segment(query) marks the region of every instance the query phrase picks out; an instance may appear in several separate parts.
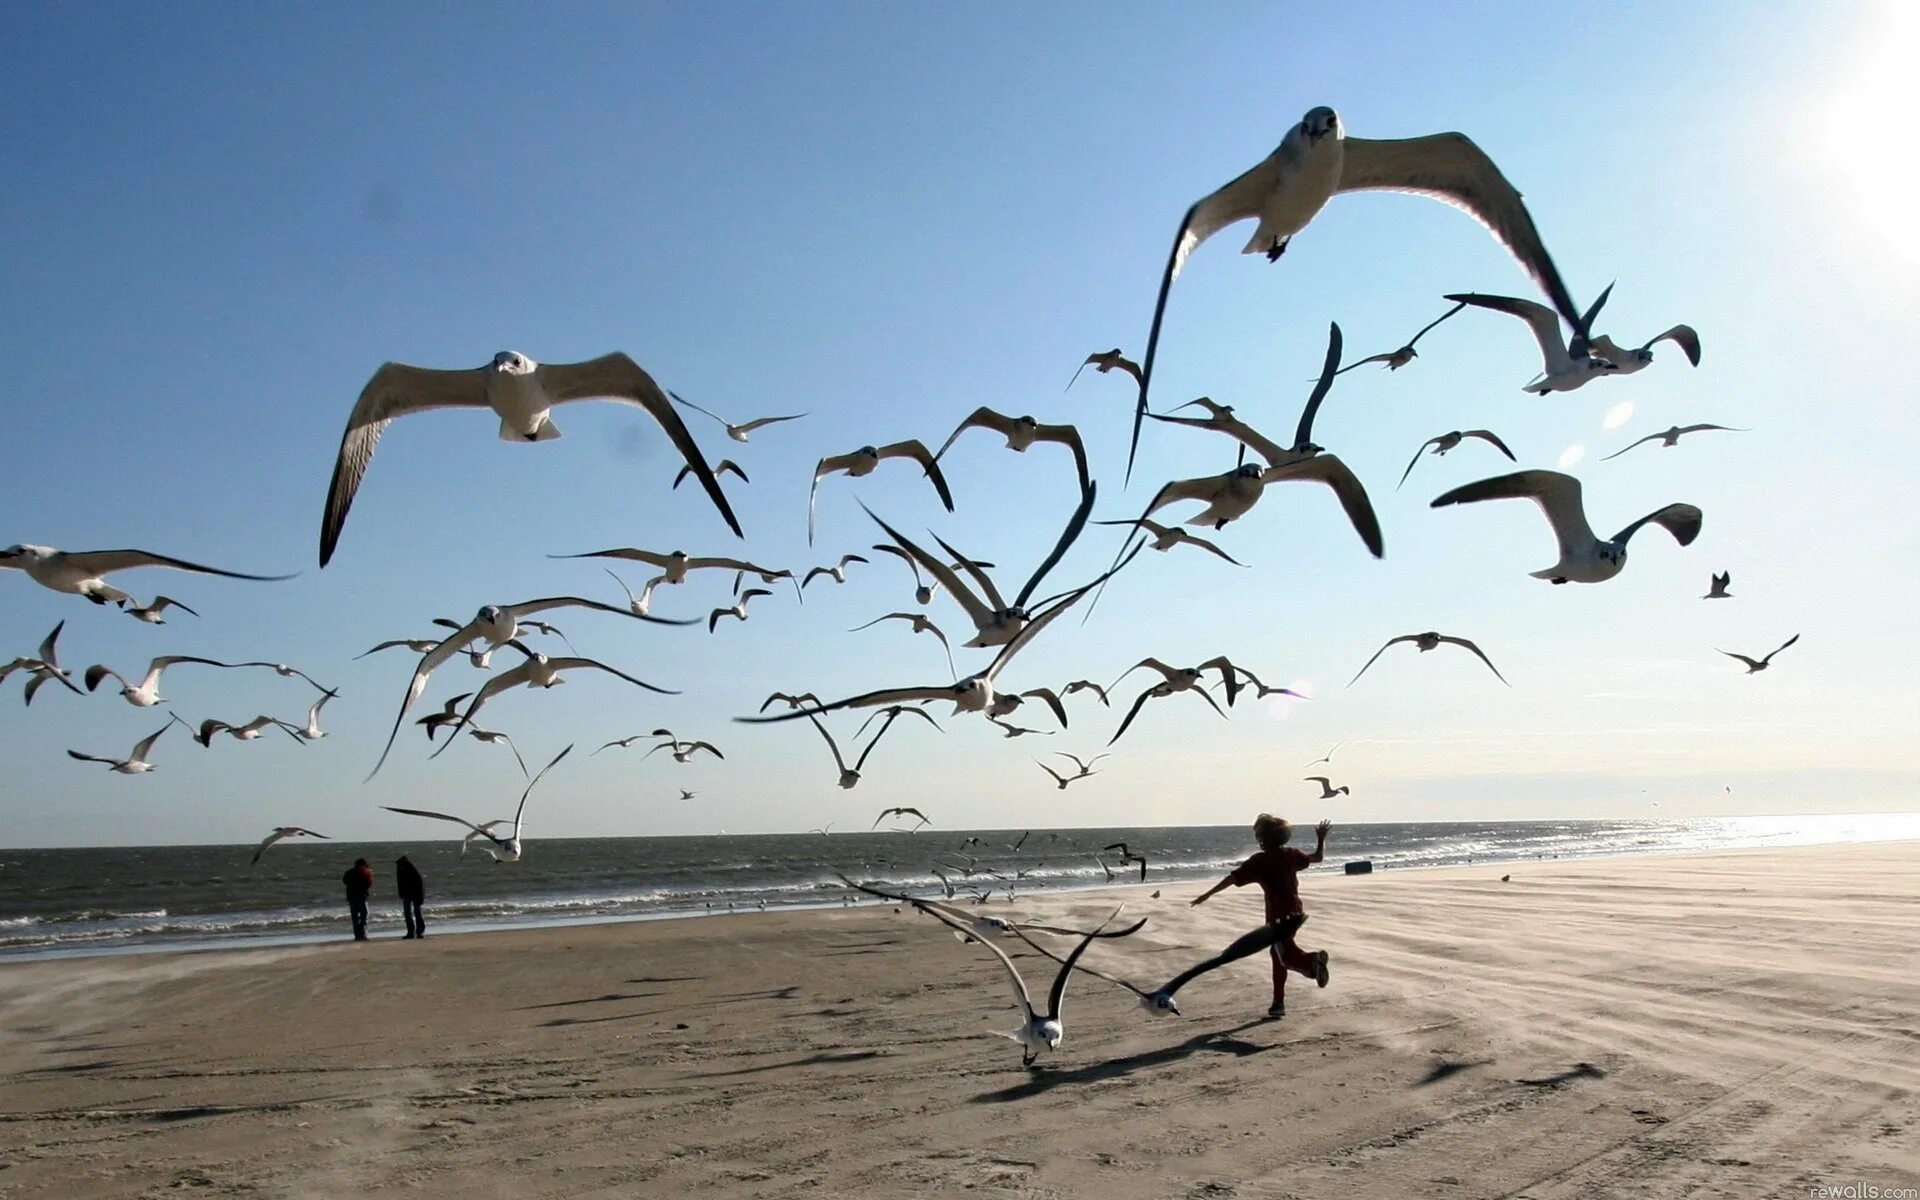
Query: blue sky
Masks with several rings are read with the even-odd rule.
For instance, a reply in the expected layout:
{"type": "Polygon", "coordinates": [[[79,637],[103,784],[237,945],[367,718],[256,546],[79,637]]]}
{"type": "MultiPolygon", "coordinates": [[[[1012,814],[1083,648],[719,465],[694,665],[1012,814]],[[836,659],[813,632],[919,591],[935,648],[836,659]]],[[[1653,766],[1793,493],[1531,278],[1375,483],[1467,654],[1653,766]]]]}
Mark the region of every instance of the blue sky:
{"type": "MultiPolygon", "coordinates": [[[[287,821],[348,837],[422,834],[378,804],[430,804],[485,817],[511,808],[518,770],[472,741],[430,764],[413,730],[379,778],[363,786],[407,679],[401,656],[350,657],[478,606],[564,592],[618,599],[598,566],[543,557],[613,545],[733,553],[800,569],[876,541],[855,497],[914,533],[929,527],[1016,579],[1045,552],[1075,501],[1064,453],[1011,454],[977,432],[947,456],[959,512],[947,517],[911,468],[822,483],[819,544],[805,546],[806,484],[818,456],[912,435],[936,445],[977,403],[1080,425],[1101,484],[1100,516],[1134,516],[1160,481],[1225,469],[1229,448],[1197,432],[1150,430],[1131,489],[1121,489],[1131,389],[1111,375],[1060,389],[1086,352],[1143,345],[1165,251],[1185,205],[1256,162],[1311,105],[1333,104],[1356,137],[1467,131],[1520,187],[1576,295],[1618,281],[1603,325],[1628,345],[1688,320],[1706,343],[1698,371],[1669,347],[1648,371],[1539,401],[1520,393],[1537,360],[1518,321],[1470,311],[1433,333],[1410,369],[1343,376],[1315,433],[1366,480],[1386,530],[1387,559],[1368,559],[1322,489],[1278,488],[1220,539],[1249,571],[1183,552],[1144,557],[1083,627],[1070,623],[1022,655],[1016,685],[1111,679],[1145,654],[1184,663],[1223,653],[1318,700],[1219,718],[1181,698],[1150,707],[1095,778],[1058,793],[1030,756],[1101,750],[1120,713],[1076,703],[1070,731],[1008,742],[973,718],[895,730],[848,793],[809,726],[735,726],[773,688],[834,694],[947,679],[938,647],[899,628],[847,629],[912,602],[900,564],[882,561],[799,605],[779,591],[713,635],[577,614],[559,620],[580,650],[684,695],[655,698],[590,675],[486,710],[535,759],[585,743],[550,779],[529,820],[536,837],[861,827],[885,804],[920,803],[945,827],[1237,822],[1262,809],[1349,821],[1911,809],[1919,767],[1909,609],[1917,578],[1911,380],[1920,247],[1907,220],[1914,168],[1874,157],[1920,99],[1901,64],[1920,44],[1913,16],[1869,5],[1800,14],[1733,4],[1615,6],[1592,18],[1576,53],[1561,15],[1533,4],[1467,10],[1239,8],[981,6],[426,8],[65,6],[14,15],[22,56],[0,83],[10,418],[1,539],[84,549],[129,545],[297,580],[258,586],[148,571],[121,581],[198,607],[157,630],[0,572],[0,657],[27,652],[64,617],[63,659],[131,672],[161,652],[285,660],[342,689],[321,744],[162,741],[152,776],[119,778],[60,751],[120,752],[165,718],[109,696],[0,697],[1,804],[13,844],[242,841],[287,821]],[[730,488],[749,535],[737,544],[695,489],[668,490],[673,453],[645,415],[608,404],[558,410],[559,442],[507,446],[483,414],[429,414],[397,422],[381,445],[331,568],[314,569],[319,510],[346,413],[381,361],[472,367],[508,346],[552,362],[625,350],[677,391],[736,418],[809,411],[738,448],[690,415],[709,456],[739,458],[755,482],[730,488]],[[1505,464],[1470,445],[1392,485],[1423,438],[1472,426],[1500,432],[1527,466],[1551,466],[1575,444],[1595,525],[1609,530],[1674,499],[1702,506],[1706,530],[1690,549],[1644,533],[1618,580],[1556,589],[1526,577],[1554,557],[1545,523],[1518,502],[1430,512],[1429,498],[1505,464]],[[1504,689],[1465,654],[1391,652],[1351,691],[1342,685],[1387,636],[1433,628],[1478,639],[1515,685],[1504,689]],[[728,761],[687,767],[592,746],[661,725],[721,744],[728,761]],[[1694,420],[1754,428],[1596,462],[1634,437],[1694,420]],[[1334,743],[1347,797],[1322,805],[1298,768],[1334,743]],[[1749,679],[1714,647],[1757,653],[1803,633],[1770,674],[1749,679]],[[1698,602],[1719,569],[1734,573],[1734,602],[1698,602]]],[[[1372,194],[1334,202],[1275,266],[1238,254],[1243,226],[1204,245],[1174,289],[1155,392],[1161,407],[1205,393],[1284,436],[1337,319],[1352,357],[1395,348],[1460,289],[1531,295],[1521,272],[1471,220],[1421,198],[1372,194]]],[[[184,718],[301,717],[311,693],[297,680],[186,668],[162,688],[184,718]]],[[[731,581],[701,579],[657,594],[655,612],[705,617],[731,581]]],[[[1075,548],[1059,581],[1091,576],[1113,552],[1105,535],[1075,548]]],[[[481,680],[462,664],[436,675],[424,708],[481,680]]],[[[939,599],[933,617],[957,635],[965,618],[939,599]]]]}

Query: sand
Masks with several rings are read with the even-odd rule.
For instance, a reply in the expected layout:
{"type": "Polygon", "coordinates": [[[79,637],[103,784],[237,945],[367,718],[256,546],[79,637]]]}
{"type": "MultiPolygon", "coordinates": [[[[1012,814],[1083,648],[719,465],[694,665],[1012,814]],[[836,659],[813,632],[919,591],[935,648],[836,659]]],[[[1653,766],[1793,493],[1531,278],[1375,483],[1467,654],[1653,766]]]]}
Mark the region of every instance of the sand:
{"type": "MultiPolygon", "coordinates": [[[[20,963],[0,968],[0,1196],[753,1197],[771,1196],[1180,1197],[1811,1197],[1818,1185],[1920,1188],[1920,843],[1396,871],[1360,878],[1310,871],[1303,945],[1332,951],[1332,987],[1295,977],[1285,1020],[1267,1022],[1268,966],[1258,958],[1203,978],[1183,993],[1184,1018],[1148,1019],[1124,991],[1081,975],[1068,992],[1066,1043],[1030,1073],[994,1030],[1013,1027],[1009,990],[994,960],[919,917],[877,908],[521,931],[295,948],[20,963]]],[[[1022,900],[1024,915],[1096,921],[1119,898],[1151,924],[1130,942],[1096,945],[1092,962],[1148,982],[1161,980],[1258,922],[1258,895],[1233,891],[1190,910],[1191,883],[1022,900]]],[[[1036,978],[1051,972],[1030,954],[1015,957],[1036,978]]]]}

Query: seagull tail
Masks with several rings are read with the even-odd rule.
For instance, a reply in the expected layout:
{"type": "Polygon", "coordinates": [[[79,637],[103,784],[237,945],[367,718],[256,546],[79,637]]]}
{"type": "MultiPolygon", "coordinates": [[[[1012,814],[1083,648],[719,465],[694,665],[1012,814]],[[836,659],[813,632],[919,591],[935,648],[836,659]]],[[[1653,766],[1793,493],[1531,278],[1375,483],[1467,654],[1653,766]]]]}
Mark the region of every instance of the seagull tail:
{"type": "Polygon", "coordinates": [[[512,442],[542,442],[558,439],[562,435],[548,417],[543,416],[530,434],[522,432],[507,421],[503,419],[500,425],[499,434],[500,440],[512,442]]]}

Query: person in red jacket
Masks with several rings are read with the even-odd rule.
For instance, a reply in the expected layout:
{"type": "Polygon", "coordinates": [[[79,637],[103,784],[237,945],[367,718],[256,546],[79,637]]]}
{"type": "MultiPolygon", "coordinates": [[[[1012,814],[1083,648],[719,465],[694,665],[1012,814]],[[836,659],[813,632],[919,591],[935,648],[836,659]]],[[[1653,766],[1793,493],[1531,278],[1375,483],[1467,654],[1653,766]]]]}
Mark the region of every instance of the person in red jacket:
{"type": "Polygon", "coordinates": [[[354,940],[367,940],[368,900],[373,884],[374,876],[370,866],[363,857],[343,874],[342,881],[345,886],[352,924],[354,940]]]}
{"type": "MultiPolygon", "coordinates": [[[[1310,853],[1286,846],[1293,832],[1289,821],[1262,813],[1252,826],[1260,850],[1207,891],[1189,902],[1195,907],[1227,887],[1258,883],[1264,892],[1266,921],[1273,925],[1296,913],[1305,916],[1298,889],[1298,872],[1321,860],[1332,823],[1324,819],[1317,825],[1317,847],[1310,853]]],[[[1273,1001],[1267,1015],[1275,1019],[1285,1016],[1285,986],[1288,969],[1313,977],[1320,988],[1329,983],[1329,956],[1326,950],[1303,952],[1291,933],[1273,947],[1273,1001]]]]}

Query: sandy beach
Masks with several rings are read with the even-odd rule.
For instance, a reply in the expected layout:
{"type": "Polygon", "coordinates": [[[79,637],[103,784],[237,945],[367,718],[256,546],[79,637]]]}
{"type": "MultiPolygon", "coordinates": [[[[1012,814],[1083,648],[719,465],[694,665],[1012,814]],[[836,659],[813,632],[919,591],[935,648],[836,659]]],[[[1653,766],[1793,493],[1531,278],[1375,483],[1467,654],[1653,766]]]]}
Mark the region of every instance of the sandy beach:
{"type": "MultiPolygon", "coordinates": [[[[1080,975],[1068,991],[1066,1043],[1030,1073],[995,1031],[1014,1025],[1005,978],[989,956],[918,916],[885,907],[522,931],[322,946],[15,963],[0,972],[0,1196],[101,1198],[169,1195],[559,1197],[635,1196],[1408,1197],[1810,1196],[1818,1185],[1920,1188],[1920,843],[1478,866],[1353,877],[1309,871],[1302,944],[1333,953],[1332,987],[1295,978],[1285,1021],[1266,1021],[1267,963],[1257,958],[1202,978],[1181,995],[1186,1017],[1150,1020],[1120,988],[1080,975]]],[[[1095,921],[1119,899],[1152,922],[1130,941],[1096,946],[1089,961],[1144,983],[1162,980],[1258,921],[1258,890],[1227,893],[1197,911],[1184,902],[1199,887],[1151,885],[993,905],[1028,917],[1095,921]]],[[[1052,974],[1033,954],[1015,955],[1031,978],[1052,974]]]]}

